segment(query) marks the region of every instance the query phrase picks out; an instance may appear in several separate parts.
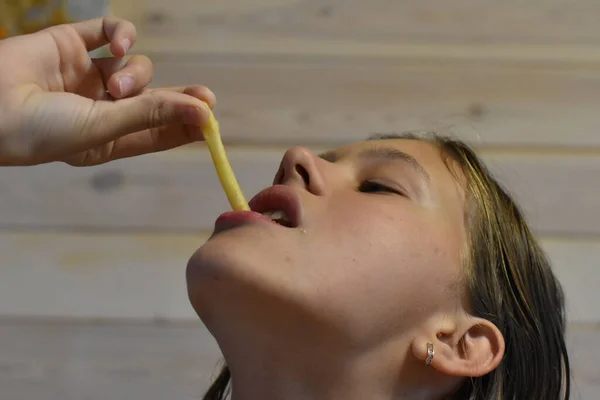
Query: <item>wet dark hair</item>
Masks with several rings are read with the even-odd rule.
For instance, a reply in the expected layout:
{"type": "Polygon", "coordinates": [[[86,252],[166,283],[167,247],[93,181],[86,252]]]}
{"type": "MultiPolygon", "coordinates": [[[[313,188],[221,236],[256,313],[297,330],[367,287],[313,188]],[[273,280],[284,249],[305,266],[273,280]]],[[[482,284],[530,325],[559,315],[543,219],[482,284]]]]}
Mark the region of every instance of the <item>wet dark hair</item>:
{"type": "MultiPolygon", "coordinates": [[[[467,203],[465,214],[469,245],[465,260],[465,282],[468,290],[472,315],[488,320],[497,326],[505,340],[505,355],[497,368],[484,376],[466,379],[457,392],[449,394],[448,400],[568,400],[570,396],[570,365],[565,340],[566,323],[564,293],[551,268],[548,258],[534,237],[520,210],[508,193],[492,176],[472,149],[462,141],[432,133],[408,134],[376,135],[368,140],[398,139],[427,141],[440,149],[441,155],[450,170],[463,176],[467,203]]],[[[225,400],[230,390],[231,377],[229,367],[225,366],[204,396],[202,400],[225,400]]]]}

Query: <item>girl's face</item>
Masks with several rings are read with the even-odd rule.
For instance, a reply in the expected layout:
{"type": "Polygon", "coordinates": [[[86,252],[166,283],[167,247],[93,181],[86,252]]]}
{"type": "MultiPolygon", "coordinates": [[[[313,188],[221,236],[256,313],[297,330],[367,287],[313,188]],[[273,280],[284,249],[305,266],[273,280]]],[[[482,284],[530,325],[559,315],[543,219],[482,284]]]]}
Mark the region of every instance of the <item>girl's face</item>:
{"type": "Polygon", "coordinates": [[[426,142],[394,139],[361,142],[318,156],[303,148],[293,148],[286,153],[275,178],[275,185],[250,204],[258,211],[280,210],[287,214],[285,226],[258,218],[231,215],[217,220],[213,237],[189,260],[187,276],[190,299],[195,309],[215,336],[233,334],[227,324],[247,322],[247,328],[275,332],[274,338],[301,330],[305,338],[326,338],[358,347],[373,346],[394,336],[406,334],[434,314],[454,311],[462,293],[460,285],[462,253],[466,244],[464,217],[463,190],[442,160],[438,148],[426,142]]]}

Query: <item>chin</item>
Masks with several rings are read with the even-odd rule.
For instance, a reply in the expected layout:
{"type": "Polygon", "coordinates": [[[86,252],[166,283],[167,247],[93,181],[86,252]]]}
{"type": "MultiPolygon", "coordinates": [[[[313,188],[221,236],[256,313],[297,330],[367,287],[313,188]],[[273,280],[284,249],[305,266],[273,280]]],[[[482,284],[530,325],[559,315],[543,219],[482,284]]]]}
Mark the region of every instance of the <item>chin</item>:
{"type": "Polygon", "coordinates": [[[212,234],[210,238],[192,255],[188,262],[186,275],[187,273],[188,286],[199,286],[212,285],[216,281],[227,279],[234,279],[243,271],[248,268],[247,264],[251,261],[254,256],[255,250],[257,243],[249,243],[248,239],[253,237],[247,232],[242,232],[247,229],[241,228],[212,234]]]}
{"type": "Polygon", "coordinates": [[[211,311],[227,302],[230,306],[236,303],[243,303],[246,299],[255,297],[261,293],[272,293],[276,291],[278,296],[283,296],[286,289],[282,287],[281,282],[285,257],[280,237],[276,246],[272,246],[276,237],[271,238],[269,233],[259,228],[247,226],[220,232],[212,235],[209,240],[194,253],[188,262],[186,270],[186,279],[190,301],[195,310],[202,319],[208,318],[211,311]]]}
{"type": "Polygon", "coordinates": [[[191,258],[188,263],[186,275],[190,302],[197,314],[214,336],[223,335],[222,329],[231,329],[232,320],[242,324],[243,320],[250,326],[260,325],[271,330],[285,321],[301,321],[308,324],[320,319],[319,325],[330,325],[322,320],[323,304],[314,302],[321,298],[315,295],[319,285],[307,281],[305,252],[296,243],[294,238],[277,232],[273,235],[271,230],[254,226],[248,226],[221,232],[212,236],[191,258]]]}

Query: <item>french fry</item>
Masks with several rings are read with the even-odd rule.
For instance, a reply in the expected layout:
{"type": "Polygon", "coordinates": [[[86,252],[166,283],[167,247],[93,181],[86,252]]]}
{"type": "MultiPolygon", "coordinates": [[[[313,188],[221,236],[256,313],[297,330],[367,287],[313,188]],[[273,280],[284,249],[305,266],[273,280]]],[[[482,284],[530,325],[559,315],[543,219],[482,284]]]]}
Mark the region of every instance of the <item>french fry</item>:
{"type": "Polygon", "coordinates": [[[230,204],[234,211],[248,211],[250,208],[236,179],[226,154],[220,135],[219,123],[208,106],[210,117],[209,122],[205,127],[203,133],[205,141],[209,149],[218,177],[230,204]]]}

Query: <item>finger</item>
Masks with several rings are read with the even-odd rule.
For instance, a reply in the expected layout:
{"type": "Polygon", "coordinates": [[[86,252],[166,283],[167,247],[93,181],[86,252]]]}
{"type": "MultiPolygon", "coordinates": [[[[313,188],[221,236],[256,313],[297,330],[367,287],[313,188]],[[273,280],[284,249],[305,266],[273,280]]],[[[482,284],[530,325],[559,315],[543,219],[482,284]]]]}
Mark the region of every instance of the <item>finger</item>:
{"type": "Polygon", "coordinates": [[[100,72],[106,87],[111,96],[118,99],[133,95],[138,94],[151,83],[153,74],[153,65],[151,61],[148,57],[141,55],[133,55],[135,56],[120,59],[112,57],[108,58],[94,59],[93,62],[100,72]]]}
{"type": "Polygon", "coordinates": [[[87,20],[70,24],[80,36],[84,42],[88,51],[96,49],[110,43],[110,49],[112,54],[117,57],[122,57],[134,46],[136,39],[136,29],[132,22],[112,16],[87,20]]]}
{"type": "Polygon", "coordinates": [[[114,142],[98,147],[75,159],[65,161],[73,165],[77,164],[96,165],[119,159],[137,156],[164,151],[183,146],[198,141],[196,130],[199,128],[189,125],[174,124],[140,132],[136,132],[117,139],[114,142]]]}
{"type": "MultiPolygon", "coordinates": [[[[164,151],[189,144],[199,140],[199,130],[198,126],[179,124],[172,124],[129,134],[116,140],[111,144],[108,152],[100,150],[91,155],[89,154],[85,157],[86,163],[98,164],[113,160],[131,157],[164,151]]],[[[179,87],[157,90],[167,90],[190,95],[203,100],[213,109],[216,104],[216,97],[210,89],[202,86],[193,86],[191,87],[179,87]]]]}
{"type": "Polygon", "coordinates": [[[91,145],[105,143],[131,133],[173,124],[182,124],[195,126],[194,130],[197,140],[202,139],[201,128],[207,124],[209,119],[209,112],[205,102],[194,96],[169,90],[156,90],[145,92],[137,96],[113,101],[96,101],[88,119],[80,139],[91,145]]]}
{"type": "MultiPolygon", "coordinates": [[[[208,104],[211,109],[215,108],[216,104],[216,97],[214,93],[208,88],[204,86],[198,85],[191,86],[180,88],[179,89],[183,89],[182,93],[192,96],[199,99],[208,104]]],[[[178,90],[176,87],[175,90],[178,90]]]]}
{"type": "Polygon", "coordinates": [[[195,85],[191,86],[172,87],[166,88],[150,88],[145,90],[149,92],[160,91],[166,91],[185,94],[189,95],[201,100],[208,105],[211,109],[215,108],[217,102],[215,94],[207,87],[200,85],[195,85]]]}

